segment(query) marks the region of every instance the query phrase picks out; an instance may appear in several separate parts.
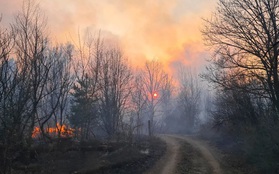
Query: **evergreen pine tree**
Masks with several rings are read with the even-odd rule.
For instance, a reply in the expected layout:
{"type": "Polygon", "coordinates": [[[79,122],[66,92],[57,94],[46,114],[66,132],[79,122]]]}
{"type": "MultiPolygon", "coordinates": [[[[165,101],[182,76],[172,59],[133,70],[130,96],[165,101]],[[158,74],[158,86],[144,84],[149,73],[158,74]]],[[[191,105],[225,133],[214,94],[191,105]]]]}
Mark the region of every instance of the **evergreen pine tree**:
{"type": "Polygon", "coordinates": [[[94,108],[94,100],[92,96],[90,96],[90,92],[91,84],[90,80],[86,74],[84,78],[77,80],[77,84],[74,85],[72,95],[73,96],[71,110],[72,115],[71,113],[69,120],[71,125],[75,128],[76,132],[81,140],[84,140],[89,138],[90,133],[92,133],[92,126],[93,126],[96,119],[96,111],[94,108]]]}

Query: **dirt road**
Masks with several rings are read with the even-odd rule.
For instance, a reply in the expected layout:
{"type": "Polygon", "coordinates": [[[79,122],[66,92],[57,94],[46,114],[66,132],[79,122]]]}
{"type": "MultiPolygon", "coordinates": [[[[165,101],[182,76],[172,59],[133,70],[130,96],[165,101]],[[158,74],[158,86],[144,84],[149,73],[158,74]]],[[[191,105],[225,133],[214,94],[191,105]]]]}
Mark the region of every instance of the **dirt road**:
{"type": "MultiPolygon", "coordinates": [[[[172,174],[177,172],[176,168],[178,163],[180,159],[180,148],[182,143],[187,143],[189,144],[196,150],[200,153],[203,159],[202,158],[203,161],[199,164],[205,165],[209,165],[211,169],[210,173],[215,174],[222,174],[222,172],[219,164],[212,154],[209,147],[204,143],[200,141],[194,139],[190,136],[167,135],[166,135],[160,135],[159,137],[163,139],[167,144],[167,152],[148,173],[149,174],[172,174]],[[204,162],[208,163],[209,164],[204,164],[204,162]]],[[[193,160],[201,160],[197,158],[198,159],[190,159],[193,160]]],[[[201,174],[203,173],[201,172],[196,172],[201,174]]],[[[205,172],[208,173],[208,171],[205,172]]]]}
{"type": "Polygon", "coordinates": [[[166,153],[156,164],[147,174],[170,174],[175,173],[176,166],[177,162],[180,145],[179,141],[177,141],[177,138],[171,136],[161,135],[159,137],[164,140],[167,144],[167,148],[166,153]]]}

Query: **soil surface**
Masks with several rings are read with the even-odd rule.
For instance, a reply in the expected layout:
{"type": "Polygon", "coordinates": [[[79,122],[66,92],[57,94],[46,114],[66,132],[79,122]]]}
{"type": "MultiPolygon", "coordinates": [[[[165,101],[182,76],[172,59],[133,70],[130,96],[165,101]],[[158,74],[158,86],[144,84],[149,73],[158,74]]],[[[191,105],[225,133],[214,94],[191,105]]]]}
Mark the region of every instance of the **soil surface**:
{"type": "Polygon", "coordinates": [[[168,135],[160,135],[159,137],[166,142],[167,146],[167,150],[165,154],[147,174],[159,174],[184,173],[210,174],[222,174],[221,168],[219,163],[213,155],[214,153],[210,147],[205,143],[201,141],[190,136],[168,135]],[[177,170],[178,166],[180,168],[182,167],[186,170],[177,170]]]}
{"type": "Polygon", "coordinates": [[[150,171],[146,172],[148,174],[168,174],[175,173],[176,165],[177,165],[177,161],[180,145],[180,143],[176,140],[178,139],[171,136],[161,135],[159,137],[166,142],[167,145],[167,149],[165,154],[156,164],[150,171]]]}

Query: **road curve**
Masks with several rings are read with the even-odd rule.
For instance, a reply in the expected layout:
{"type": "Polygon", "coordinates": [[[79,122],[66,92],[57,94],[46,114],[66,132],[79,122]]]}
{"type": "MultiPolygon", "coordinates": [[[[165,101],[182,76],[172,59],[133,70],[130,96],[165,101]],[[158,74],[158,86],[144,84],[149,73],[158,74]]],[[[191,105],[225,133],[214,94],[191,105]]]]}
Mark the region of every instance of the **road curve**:
{"type": "Polygon", "coordinates": [[[177,164],[179,159],[178,160],[180,144],[181,140],[186,142],[192,146],[197,150],[200,152],[204,159],[208,162],[211,167],[213,172],[211,173],[216,174],[222,174],[222,172],[220,166],[218,162],[214,157],[206,144],[198,140],[193,139],[191,136],[170,135],[169,135],[159,135],[160,138],[165,141],[167,145],[167,149],[166,153],[156,164],[151,170],[146,173],[147,174],[171,174],[175,173],[177,164]]]}
{"type": "Polygon", "coordinates": [[[206,160],[212,168],[213,172],[213,174],[222,174],[223,172],[221,170],[219,162],[216,160],[212,153],[209,149],[210,149],[206,144],[200,141],[196,140],[195,140],[190,136],[184,136],[172,135],[172,137],[175,137],[183,140],[190,144],[199,151],[200,151],[202,155],[206,160]]]}

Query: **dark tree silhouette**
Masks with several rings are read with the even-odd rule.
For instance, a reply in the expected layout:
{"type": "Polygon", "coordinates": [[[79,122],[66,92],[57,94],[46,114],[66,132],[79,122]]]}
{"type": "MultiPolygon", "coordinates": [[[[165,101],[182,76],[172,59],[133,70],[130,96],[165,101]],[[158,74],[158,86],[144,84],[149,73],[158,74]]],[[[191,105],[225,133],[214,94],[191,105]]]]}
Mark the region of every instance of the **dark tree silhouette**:
{"type": "Polygon", "coordinates": [[[77,66],[74,67],[75,72],[76,80],[75,84],[73,88],[73,97],[71,109],[70,121],[71,125],[75,127],[77,131],[80,130],[80,138],[83,140],[90,138],[90,135],[94,135],[94,128],[96,128],[99,116],[98,112],[99,110],[99,97],[101,88],[99,84],[100,78],[101,59],[102,59],[104,49],[102,40],[100,34],[94,39],[90,33],[88,33],[85,40],[81,41],[80,38],[80,43],[77,50],[78,51],[77,58],[77,66]]]}
{"type": "Polygon", "coordinates": [[[218,84],[228,89],[233,88],[237,88],[243,91],[267,98],[272,102],[273,109],[278,113],[274,115],[274,119],[278,120],[279,102],[279,79],[278,75],[279,37],[278,23],[279,19],[279,8],[277,0],[256,0],[252,1],[244,0],[219,0],[217,11],[216,11],[210,20],[206,20],[206,24],[203,33],[208,45],[214,48],[216,55],[211,59],[212,66],[208,67],[210,73],[206,76],[210,81],[218,84]],[[230,80],[239,80],[240,78],[244,79],[243,83],[250,83],[250,85],[237,85],[231,86],[230,80]]]}
{"type": "Polygon", "coordinates": [[[107,134],[112,138],[120,132],[123,123],[123,119],[127,105],[127,102],[131,93],[131,85],[132,75],[130,67],[129,67],[123,54],[119,48],[108,48],[104,53],[101,63],[100,77],[99,86],[101,87],[100,96],[100,114],[103,126],[107,134]]]}

